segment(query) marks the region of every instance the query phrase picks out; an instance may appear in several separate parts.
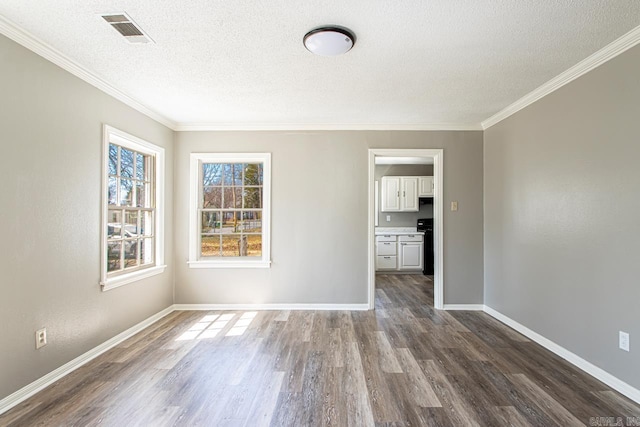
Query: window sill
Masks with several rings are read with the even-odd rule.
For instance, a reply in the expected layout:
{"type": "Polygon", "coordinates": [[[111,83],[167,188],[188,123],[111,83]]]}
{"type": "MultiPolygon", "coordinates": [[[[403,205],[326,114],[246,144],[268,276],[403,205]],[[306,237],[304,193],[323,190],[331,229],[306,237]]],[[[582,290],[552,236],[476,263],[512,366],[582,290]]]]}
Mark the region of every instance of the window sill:
{"type": "Polygon", "coordinates": [[[100,283],[103,292],[137,281],[153,276],[163,273],[166,269],[166,265],[161,265],[141,270],[107,279],[107,280],[100,283]]]}
{"type": "Polygon", "coordinates": [[[228,261],[218,261],[200,260],[198,261],[188,261],[189,268],[211,269],[220,268],[270,268],[271,261],[248,261],[244,260],[234,261],[226,260],[228,261]]]}

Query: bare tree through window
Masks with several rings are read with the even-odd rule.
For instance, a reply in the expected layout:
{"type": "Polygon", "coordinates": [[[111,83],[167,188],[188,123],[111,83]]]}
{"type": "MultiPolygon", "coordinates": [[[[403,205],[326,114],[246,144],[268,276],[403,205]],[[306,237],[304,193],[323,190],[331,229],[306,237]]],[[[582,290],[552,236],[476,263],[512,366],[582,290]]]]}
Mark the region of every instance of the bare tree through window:
{"type": "Polygon", "coordinates": [[[262,219],[263,197],[263,163],[202,163],[200,187],[201,191],[200,210],[200,234],[201,238],[200,253],[201,257],[262,257],[262,219]]]}
{"type": "Polygon", "coordinates": [[[109,147],[108,171],[107,244],[107,272],[111,274],[139,268],[154,263],[154,241],[155,207],[153,181],[153,160],[152,156],[111,143],[109,147]]]}

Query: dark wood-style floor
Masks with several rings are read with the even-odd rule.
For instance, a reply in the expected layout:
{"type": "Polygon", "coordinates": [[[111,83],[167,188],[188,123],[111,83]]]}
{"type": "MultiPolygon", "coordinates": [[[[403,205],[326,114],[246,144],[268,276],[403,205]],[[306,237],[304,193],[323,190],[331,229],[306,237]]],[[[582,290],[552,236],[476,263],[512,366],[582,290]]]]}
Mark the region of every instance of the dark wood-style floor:
{"type": "Polygon", "coordinates": [[[407,275],[382,275],[377,278],[376,312],[319,311],[203,312],[174,312],[1,416],[0,425],[22,426],[95,425],[122,426],[246,426],[372,426],[504,426],[547,426],[590,425],[595,417],[640,417],[640,407],[499,322],[480,312],[443,312],[433,310],[433,287],[428,277],[407,275]]]}

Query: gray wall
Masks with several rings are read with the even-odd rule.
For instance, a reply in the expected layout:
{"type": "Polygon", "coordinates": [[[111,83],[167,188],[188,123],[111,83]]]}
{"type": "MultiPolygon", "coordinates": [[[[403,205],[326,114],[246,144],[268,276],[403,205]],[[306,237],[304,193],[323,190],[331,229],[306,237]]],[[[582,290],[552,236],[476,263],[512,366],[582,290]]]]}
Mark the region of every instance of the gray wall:
{"type": "Polygon", "coordinates": [[[100,287],[100,241],[102,124],[106,123],[165,147],[167,164],[166,261],[172,265],[172,196],[173,132],[6,38],[0,35],[0,138],[2,150],[0,157],[0,235],[2,239],[0,297],[0,399],[172,304],[173,272],[171,265],[164,274],[102,293],[100,287]],[[34,331],[42,327],[47,327],[49,344],[39,350],[35,349],[34,331]]]}
{"type": "Polygon", "coordinates": [[[637,124],[640,113],[640,47],[635,47],[485,131],[485,303],[634,386],[640,388],[640,368],[637,343],[640,338],[640,287],[638,283],[640,275],[640,176],[638,165],[640,154],[640,132],[637,124]],[[630,332],[631,352],[618,350],[618,330],[630,332]]]}
{"type": "Polygon", "coordinates": [[[445,303],[483,303],[482,206],[482,132],[321,131],[317,132],[181,132],[176,135],[175,190],[175,205],[176,303],[367,303],[367,177],[369,148],[444,148],[444,196],[446,207],[452,199],[459,201],[459,212],[445,211],[444,222],[445,280],[445,303]],[[189,269],[187,265],[188,253],[189,156],[190,152],[272,152],[272,267],[268,269],[189,269]]]}
{"type": "MultiPolygon", "coordinates": [[[[380,203],[378,207],[379,215],[379,227],[416,227],[418,218],[433,218],[433,205],[429,204],[419,205],[419,212],[382,212],[380,203]],[[391,221],[386,221],[386,216],[390,216],[391,221]]],[[[433,176],[433,165],[376,165],[374,173],[375,180],[379,182],[378,195],[380,201],[382,188],[380,180],[384,176],[433,176]]]]}

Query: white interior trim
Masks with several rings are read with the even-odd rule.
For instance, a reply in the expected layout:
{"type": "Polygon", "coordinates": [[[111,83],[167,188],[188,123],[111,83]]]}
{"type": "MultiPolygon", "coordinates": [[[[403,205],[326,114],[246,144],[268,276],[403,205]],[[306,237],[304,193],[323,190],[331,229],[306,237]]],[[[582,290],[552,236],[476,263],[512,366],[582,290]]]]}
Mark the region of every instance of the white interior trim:
{"type": "Polygon", "coordinates": [[[4,17],[0,15],[0,32],[4,35],[26,48],[55,64],[79,78],[152,119],[168,127],[174,131],[176,127],[176,123],[128,95],[100,77],[85,68],[50,45],[23,29],[4,17]]]}
{"type": "Polygon", "coordinates": [[[611,387],[635,402],[640,403],[640,390],[637,389],[577,355],[525,326],[495,310],[488,306],[484,306],[484,311],[491,316],[515,330],[569,362],[580,369],[611,387]]]}
{"type": "Polygon", "coordinates": [[[640,25],[613,42],[591,55],[544,84],[482,122],[482,129],[487,129],[544,97],[624,52],[640,43],[640,25]]]}
{"type": "Polygon", "coordinates": [[[101,344],[72,360],[6,397],[0,401],[0,415],[52,384],[56,381],[69,374],[90,361],[156,322],[167,315],[174,311],[173,305],[169,307],[135,325],[101,344]]]}
{"type": "Polygon", "coordinates": [[[245,310],[317,310],[348,311],[363,311],[369,308],[368,304],[327,304],[321,303],[317,304],[313,303],[307,304],[281,303],[269,303],[265,304],[174,304],[174,310],[181,311],[203,310],[212,311],[245,310]]]}
{"type": "Polygon", "coordinates": [[[278,130],[287,131],[350,130],[397,130],[401,131],[405,130],[420,131],[479,131],[483,130],[481,123],[383,123],[275,123],[178,123],[173,130],[178,131],[267,131],[274,131],[278,130]]]}
{"type": "Polygon", "coordinates": [[[463,311],[484,311],[485,307],[483,304],[444,304],[444,310],[463,311]]]}
{"type": "Polygon", "coordinates": [[[434,305],[436,309],[444,309],[444,281],[443,274],[444,270],[443,255],[443,206],[444,202],[443,191],[443,149],[368,149],[368,156],[368,286],[368,304],[370,309],[374,309],[375,299],[375,209],[374,203],[375,197],[375,156],[404,157],[430,157],[434,159],[434,205],[433,209],[434,219],[434,242],[435,246],[434,257],[434,305]]]}

